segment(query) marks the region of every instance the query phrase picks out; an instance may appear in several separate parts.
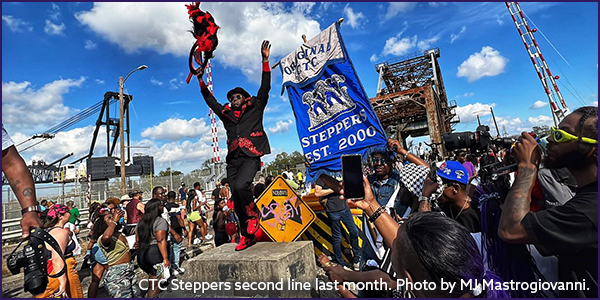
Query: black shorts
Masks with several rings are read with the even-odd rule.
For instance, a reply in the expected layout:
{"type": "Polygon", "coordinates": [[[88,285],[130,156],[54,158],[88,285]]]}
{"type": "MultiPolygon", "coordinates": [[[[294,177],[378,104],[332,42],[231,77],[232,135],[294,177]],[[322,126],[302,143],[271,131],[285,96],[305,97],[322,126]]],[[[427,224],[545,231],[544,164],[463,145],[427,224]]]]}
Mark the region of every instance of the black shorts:
{"type": "MultiPolygon", "coordinates": [[[[140,268],[145,272],[150,275],[156,276],[156,270],[153,266],[163,262],[163,259],[159,249],[158,245],[154,244],[143,248],[140,248],[137,254],[137,261],[140,268]]],[[[169,249],[169,245],[167,245],[167,249],[169,249]]]]}

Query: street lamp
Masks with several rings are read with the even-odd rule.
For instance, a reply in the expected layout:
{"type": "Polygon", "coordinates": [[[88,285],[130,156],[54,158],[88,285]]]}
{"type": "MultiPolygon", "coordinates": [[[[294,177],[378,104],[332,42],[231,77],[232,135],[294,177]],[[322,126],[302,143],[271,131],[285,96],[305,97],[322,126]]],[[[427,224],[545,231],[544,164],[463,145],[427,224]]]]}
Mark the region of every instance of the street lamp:
{"type": "Polygon", "coordinates": [[[140,65],[140,66],[128,73],[128,74],[125,78],[121,77],[119,79],[119,91],[120,113],[119,129],[120,139],[120,151],[121,159],[120,163],[121,181],[121,187],[122,191],[121,195],[126,195],[125,168],[125,161],[124,156],[125,156],[124,133],[124,97],[123,93],[124,85],[125,81],[136,71],[146,69],[148,65],[140,65]]]}

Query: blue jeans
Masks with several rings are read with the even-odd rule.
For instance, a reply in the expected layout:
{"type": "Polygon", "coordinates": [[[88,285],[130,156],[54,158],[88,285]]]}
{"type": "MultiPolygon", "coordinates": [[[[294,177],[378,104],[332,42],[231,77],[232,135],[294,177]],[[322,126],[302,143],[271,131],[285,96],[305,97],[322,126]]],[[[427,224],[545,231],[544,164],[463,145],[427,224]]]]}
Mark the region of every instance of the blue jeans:
{"type": "Polygon", "coordinates": [[[359,232],[357,227],[353,220],[352,214],[350,208],[346,206],[346,208],[340,211],[336,212],[332,212],[328,213],[329,217],[331,221],[332,237],[332,242],[334,250],[335,258],[339,264],[345,265],[342,254],[342,250],[341,241],[342,240],[341,225],[340,221],[344,223],[349,232],[350,238],[350,245],[352,246],[353,256],[353,262],[357,264],[360,260],[360,249],[358,243],[358,236],[359,232]]]}
{"type": "Polygon", "coordinates": [[[181,243],[176,243],[175,239],[171,234],[171,246],[169,254],[169,261],[171,264],[173,269],[178,269],[180,265],[180,251],[183,240],[183,238],[181,243]]]}

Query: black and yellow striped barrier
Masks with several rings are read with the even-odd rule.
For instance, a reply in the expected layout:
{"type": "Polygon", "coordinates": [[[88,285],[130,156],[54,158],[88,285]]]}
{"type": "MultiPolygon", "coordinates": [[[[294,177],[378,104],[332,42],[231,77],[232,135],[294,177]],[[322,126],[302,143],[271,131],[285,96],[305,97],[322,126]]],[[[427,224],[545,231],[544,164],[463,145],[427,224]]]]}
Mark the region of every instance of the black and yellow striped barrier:
{"type": "MultiPolygon", "coordinates": [[[[314,221],[309,227],[301,236],[301,240],[312,241],[314,246],[315,255],[318,256],[322,253],[333,258],[335,257],[332,242],[332,238],[331,223],[329,217],[319,202],[317,197],[312,194],[310,194],[303,197],[303,199],[308,206],[316,213],[316,217],[314,221]]],[[[349,242],[349,233],[345,225],[342,223],[342,252],[344,259],[347,263],[352,263],[352,255],[351,246],[349,242]]],[[[359,247],[362,248],[363,244],[362,236],[363,216],[362,210],[351,206],[351,210],[354,222],[358,228],[359,232],[359,247]]]]}

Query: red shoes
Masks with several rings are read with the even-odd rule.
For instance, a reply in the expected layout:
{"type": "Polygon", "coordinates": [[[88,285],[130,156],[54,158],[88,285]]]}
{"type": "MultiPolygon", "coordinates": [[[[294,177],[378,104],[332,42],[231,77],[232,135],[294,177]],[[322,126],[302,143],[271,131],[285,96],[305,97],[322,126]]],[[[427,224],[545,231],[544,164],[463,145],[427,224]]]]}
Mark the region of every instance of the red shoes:
{"type": "Polygon", "coordinates": [[[253,237],[249,238],[245,236],[241,236],[240,241],[240,243],[235,247],[235,251],[240,251],[248,248],[256,243],[256,238],[253,237]]]}
{"type": "Polygon", "coordinates": [[[259,225],[259,219],[258,217],[254,217],[247,220],[248,224],[247,229],[248,234],[250,234],[254,235],[258,230],[260,226],[259,225]]]}

